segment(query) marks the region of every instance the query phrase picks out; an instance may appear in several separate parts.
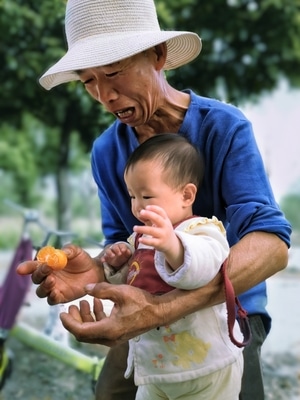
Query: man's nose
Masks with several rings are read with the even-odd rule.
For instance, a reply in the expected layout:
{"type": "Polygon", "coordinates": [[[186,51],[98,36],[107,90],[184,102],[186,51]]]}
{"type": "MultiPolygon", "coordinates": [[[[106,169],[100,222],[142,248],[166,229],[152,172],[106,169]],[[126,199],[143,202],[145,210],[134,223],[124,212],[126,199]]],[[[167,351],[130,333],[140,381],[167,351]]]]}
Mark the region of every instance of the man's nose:
{"type": "Polygon", "coordinates": [[[103,82],[103,81],[97,85],[97,93],[98,101],[102,104],[107,104],[117,99],[118,94],[117,93],[113,86],[110,82],[103,82]]]}

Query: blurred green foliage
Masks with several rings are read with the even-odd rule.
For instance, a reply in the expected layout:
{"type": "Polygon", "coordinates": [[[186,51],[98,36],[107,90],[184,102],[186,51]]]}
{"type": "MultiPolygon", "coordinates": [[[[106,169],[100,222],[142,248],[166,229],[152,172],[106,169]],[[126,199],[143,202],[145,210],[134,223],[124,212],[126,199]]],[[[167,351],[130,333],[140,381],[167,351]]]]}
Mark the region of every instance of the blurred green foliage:
{"type": "Polygon", "coordinates": [[[284,76],[291,85],[300,87],[300,0],[162,0],[155,0],[160,11],[164,27],[197,32],[202,39],[203,47],[201,54],[195,61],[175,71],[171,72],[170,79],[177,88],[191,87],[204,95],[221,98],[226,101],[239,105],[246,102],[257,100],[262,93],[272,91],[277,84],[279,79],[284,76]]]}

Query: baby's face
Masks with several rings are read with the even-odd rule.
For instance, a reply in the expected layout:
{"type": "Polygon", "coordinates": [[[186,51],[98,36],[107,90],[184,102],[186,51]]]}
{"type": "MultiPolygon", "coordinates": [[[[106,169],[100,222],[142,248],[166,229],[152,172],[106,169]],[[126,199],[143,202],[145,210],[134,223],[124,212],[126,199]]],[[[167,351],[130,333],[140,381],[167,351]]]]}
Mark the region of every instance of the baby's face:
{"type": "Polygon", "coordinates": [[[183,206],[183,195],[182,190],[171,187],[164,179],[164,172],[161,165],[154,161],[150,161],[140,161],[128,170],[124,177],[131,200],[131,206],[134,216],[146,225],[150,225],[151,221],[144,220],[140,213],[148,205],[156,205],[164,209],[172,223],[174,225],[186,218],[185,213],[185,209],[183,206]]]}

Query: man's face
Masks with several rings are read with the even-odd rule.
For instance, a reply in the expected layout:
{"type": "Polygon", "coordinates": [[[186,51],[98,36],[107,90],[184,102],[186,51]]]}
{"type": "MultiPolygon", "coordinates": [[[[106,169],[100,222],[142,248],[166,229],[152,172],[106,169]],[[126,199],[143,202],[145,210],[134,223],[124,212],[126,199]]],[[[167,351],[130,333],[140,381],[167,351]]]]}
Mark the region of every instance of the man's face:
{"type": "Polygon", "coordinates": [[[122,122],[133,127],[145,124],[151,117],[157,108],[159,95],[161,70],[157,65],[157,55],[154,48],[144,52],[112,64],[105,66],[86,69],[78,72],[81,80],[89,94],[100,103],[104,106],[107,111],[113,114],[122,122]]]}

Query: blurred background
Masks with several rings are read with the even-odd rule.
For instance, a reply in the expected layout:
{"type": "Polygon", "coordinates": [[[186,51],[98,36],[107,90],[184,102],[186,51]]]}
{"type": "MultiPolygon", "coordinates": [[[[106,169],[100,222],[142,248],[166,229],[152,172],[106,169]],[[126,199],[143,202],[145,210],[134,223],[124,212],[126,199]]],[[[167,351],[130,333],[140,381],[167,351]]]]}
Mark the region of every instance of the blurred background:
{"type": "MultiPolygon", "coordinates": [[[[65,53],[64,22],[65,0],[22,1],[0,0],[0,71],[1,84],[0,107],[0,276],[4,274],[11,255],[19,240],[22,231],[23,217],[17,210],[6,203],[7,199],[23,207],[37,210],[42,214],[43,222],[56,229],[78,233],[81,237],[88,236],[101,241],[101,218],[96,189],[90,170],[90,152],[93,141],[114,119],[89,97],[80,82],[65,84],[47,92],[38,83],[38,78],[65,53]]],[[[253,124],[254,130],[276,198],[293,227],[292,245],[289,266],[285,275],[269,279],[269,307],[274,319],[273,329],[263,352],[286,352],[299,341],[300,313],[296,310],[291,319],[286,310],[299,294],[300,250],[300,168],[299,156],[300,142],[300,0],[155,0],[162,29],[197,31],[203,42],[203,50],[195,61],[177,70],[168,72],[168,80],[179,89],[190,88],[203,96],[214,97],[240,107],[253,124]]],[[[36,243],[41,240],[41,232],[34,232],[36,243]]]]}

